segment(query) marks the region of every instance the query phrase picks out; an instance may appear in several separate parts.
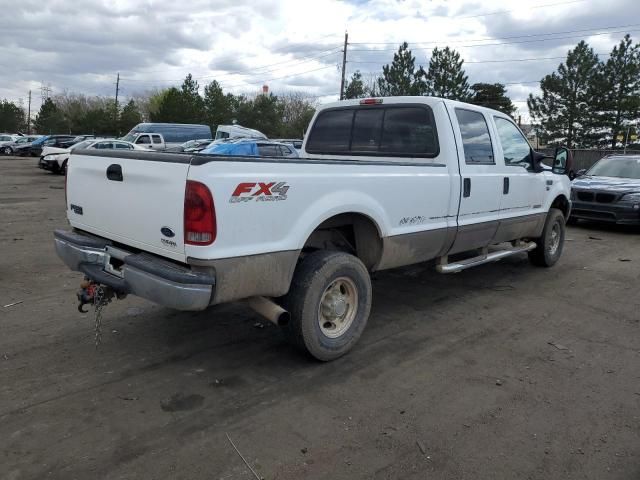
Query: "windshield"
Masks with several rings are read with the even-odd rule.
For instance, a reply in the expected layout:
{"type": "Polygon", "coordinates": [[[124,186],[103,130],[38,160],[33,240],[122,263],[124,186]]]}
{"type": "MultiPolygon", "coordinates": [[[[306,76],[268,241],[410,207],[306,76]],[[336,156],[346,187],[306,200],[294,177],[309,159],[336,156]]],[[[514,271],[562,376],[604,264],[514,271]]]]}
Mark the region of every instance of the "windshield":
{"type": "Polygon", "coordinates": [[[636,157],[625,158],[617,157],[605,158],[597,162],[587,173],[587,175],[625,178],[640,179],[640,158],[636,157]]]}
{"type": "Polygon", "coordinates": [[[80,149],[84,149],[88,147],[92,144],[95,143],[95,140],[87,140],[74,144],[71,148],[70,146],[70,150],[80,149]]]}
{"type": "Polygon", "coordinates": [[[125,136],[119,139],[121,140],[133,143],[135,143],[135,140],[138,133],[141,133],[139,132],[131,131],[125,136]]]}

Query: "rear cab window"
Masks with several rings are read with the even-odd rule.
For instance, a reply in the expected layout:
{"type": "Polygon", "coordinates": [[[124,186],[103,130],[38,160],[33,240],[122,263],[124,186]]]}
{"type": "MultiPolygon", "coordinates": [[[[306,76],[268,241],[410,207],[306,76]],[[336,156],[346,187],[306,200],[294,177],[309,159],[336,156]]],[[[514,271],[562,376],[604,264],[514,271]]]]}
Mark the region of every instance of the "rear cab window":
{"type": "Polygon", "coordinates": [[[422,104],[401,104],[387,105],[340,107],[323,111],[318,116],[312,128],[306,146],[306,152],[311,154],[371,156],[388,157],[401,157],[434,158],[439,154],[439,144],[432,110],[429,106],[422,104]]]}

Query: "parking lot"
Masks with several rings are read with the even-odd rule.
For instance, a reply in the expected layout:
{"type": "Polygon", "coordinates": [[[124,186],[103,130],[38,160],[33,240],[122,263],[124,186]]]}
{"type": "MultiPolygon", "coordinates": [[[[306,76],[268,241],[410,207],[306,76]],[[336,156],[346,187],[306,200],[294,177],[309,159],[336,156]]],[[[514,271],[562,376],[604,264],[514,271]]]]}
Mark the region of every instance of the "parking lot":
{"type": "Polygon", "coordinates": [[[75,293],[82,278],[64,266],[53,251],[52,231],[67,226],[64,209],[64,178],[35,168],[36,158],[1,157],[0,162],[1,245],[0,270],[0,478],[13,479],[177,479],[255,479],[232,445],[264,479],[444,478],[459,479],[635,479],[640,478],[640,230],[581,224],[570,228],[560,264],[549,270],[533,268],[524,256],[445,277],[424,265],[374,275],[374,304],[368,328],[354,351],[336,362],[321,364],[292,349],[273,326],[239,303],[197,313],[174,312],[133,297],[110,304],[104,311],[102,346],[94,348],[93,314],[78,313],[75,293]]]}

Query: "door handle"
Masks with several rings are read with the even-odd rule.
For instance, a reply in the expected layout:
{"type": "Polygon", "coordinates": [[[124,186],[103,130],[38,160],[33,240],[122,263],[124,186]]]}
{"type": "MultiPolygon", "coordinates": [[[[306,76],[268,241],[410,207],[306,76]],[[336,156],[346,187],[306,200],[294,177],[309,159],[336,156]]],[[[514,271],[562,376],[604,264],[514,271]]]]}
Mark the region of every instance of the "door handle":
{"type": "Polygon", "coordinates": [[[505,195],[509,193],[509,188],[510,184],[509,181],[509,177],[504,177],[503,180],[503,194],[505,194],[505,195]]]}
{"type": "Polygon", "coordinates": [[[471,191],[471,179],[469,178],[464,178],[463,183],[463,197],[470,197],[471,191]]]}
{"type": "Polygon", "coordinates": [[[113,164],[108,167],[106,171],[106,175],[109,180],[122,182],[123,181],[123,177],[121,165],[117,164],[113,164]]]}

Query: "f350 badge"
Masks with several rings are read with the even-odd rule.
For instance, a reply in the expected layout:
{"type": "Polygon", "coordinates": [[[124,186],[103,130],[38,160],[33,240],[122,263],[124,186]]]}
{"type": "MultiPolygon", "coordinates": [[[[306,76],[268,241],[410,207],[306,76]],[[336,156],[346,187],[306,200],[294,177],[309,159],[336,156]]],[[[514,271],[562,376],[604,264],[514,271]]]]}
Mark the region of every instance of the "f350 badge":
{"type": "Polygon", "coordinates": [[[229,203],[261,202],[268,201],[282,201],[287,199],[287,193],[290,187],[286,182],[247,182],[238,184],[229,200],[229,203]]]}

